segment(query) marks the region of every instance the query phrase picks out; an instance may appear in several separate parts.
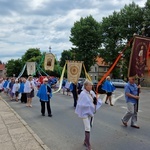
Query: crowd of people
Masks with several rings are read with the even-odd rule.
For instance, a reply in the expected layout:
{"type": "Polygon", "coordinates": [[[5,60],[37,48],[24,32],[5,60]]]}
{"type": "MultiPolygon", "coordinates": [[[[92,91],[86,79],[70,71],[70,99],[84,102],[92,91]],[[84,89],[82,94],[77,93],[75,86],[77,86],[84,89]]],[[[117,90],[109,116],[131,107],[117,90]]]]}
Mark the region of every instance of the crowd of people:
{"type": "MultiPolygon", "coordinates": [[[[11,78],[1,79],[0,82],[0,92],[4,91],[4,92],[10,96],[10,101],[14,100],[18,102],[20,98],[21,103],[25,103],[27,107],[32,107],[32,99],[35,95],[35,89],[39,90],[37,91],[37,97],[39,97],[41,104],[41,112],[42,116],[45,116],[45,105],[46,105],[49,118],[50,117],[52,117],[51,107],[50,104],[50,100],[52,97],[52,87],[58,88],[58,86],[56,86],[59,82],[60,81],[56,78],[52,78],[46,77],[41,76],[40,78],[34,78],[30,75],[27,79],[23,77],[19,78],[11,78]]],[[[90,138],[90,134],[91,128],[93,125],[94,115],[99,107],[102,105],[102,101],[98,97],[95,92],[92,88],[93,84],[91,81],[87,80],[86,79],[82,87],[79,83],[72,83],[68,81],[64,77],[62,84],[62,88],[63,94],[68,93],[65,95],[69,95],[72,93],[73,98],[74,102],[73,105],[75,109],[75,112],[83,121],[85,133],[84,145],[86,146],[87,150],[91,150],[90,138]]],[[[121,120],[124,126],[127,127],[127,123],[131,118],[131,127],[138,128],[139,130],[139,126],[137,124],[137,106],[139,98],[138,93],[138,89],[141,87],[136,85],[134,81],[134,77],[129,77],[129,81],[125,87],[125,97],[127,105],[127,111],[126,113],[121,120]]],[[[113,106],[111,96],[115,89],[111,82],[110,76],[108,76],[103,84],[102,89],[105,90],[106,97],[105,104],[108,104],[108,99],[109,101],[111,106],[113,106]]]]}

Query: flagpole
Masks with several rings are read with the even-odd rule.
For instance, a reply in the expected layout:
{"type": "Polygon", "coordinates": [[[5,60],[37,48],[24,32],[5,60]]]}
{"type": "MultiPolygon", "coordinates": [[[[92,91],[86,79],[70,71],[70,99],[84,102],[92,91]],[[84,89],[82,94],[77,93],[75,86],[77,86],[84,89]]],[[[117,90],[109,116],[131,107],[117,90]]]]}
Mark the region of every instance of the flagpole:
{"type": "Polygon", "coordinates": [[[133,41],[134,37],[132,37],[128,43],[126,45],[124,49],[120,52],[115,61],[109,69],[104,75],[98,83],[96,88],[96,92],[98,95],[98,89],[99,85],[103,84],[102,83],[111,72],[114,68],[122,56],[124,52],[127,48],[129,45],[130,47],[131,42],[133,41]]]}

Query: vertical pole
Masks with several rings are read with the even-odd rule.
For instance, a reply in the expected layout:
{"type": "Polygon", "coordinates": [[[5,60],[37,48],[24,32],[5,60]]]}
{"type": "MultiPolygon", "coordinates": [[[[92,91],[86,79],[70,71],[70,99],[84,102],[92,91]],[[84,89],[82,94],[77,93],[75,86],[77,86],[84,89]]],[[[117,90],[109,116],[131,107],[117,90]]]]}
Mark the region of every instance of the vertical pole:
{"type": "MultiPolygon", "coordinates": [[[[138,98],[137,105],[137,111],[138,113],[139,104],[139,100],[138,98]]],[[[140,90],[140,88],[138,88],[137,96],[139,96],[140,90]]],[[[139,77],[138,79],[138,85],[140,85],[140,81],[141,81],[139,77]]]]}

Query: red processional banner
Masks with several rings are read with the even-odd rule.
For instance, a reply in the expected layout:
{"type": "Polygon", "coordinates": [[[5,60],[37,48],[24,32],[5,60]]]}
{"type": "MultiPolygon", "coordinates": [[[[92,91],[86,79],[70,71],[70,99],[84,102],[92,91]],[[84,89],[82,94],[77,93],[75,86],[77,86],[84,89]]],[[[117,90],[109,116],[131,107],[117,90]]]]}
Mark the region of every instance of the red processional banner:
{"type": "Polygon", "coordinates": [[[135,36],[133,44],[131,53],[130,58],[129,68],[128,72],[128,76],[135,76],[139,78],[143,77],[144,76],[145,68],[146,67],[150,69],[150,38],[145,37],[135,36]]]}

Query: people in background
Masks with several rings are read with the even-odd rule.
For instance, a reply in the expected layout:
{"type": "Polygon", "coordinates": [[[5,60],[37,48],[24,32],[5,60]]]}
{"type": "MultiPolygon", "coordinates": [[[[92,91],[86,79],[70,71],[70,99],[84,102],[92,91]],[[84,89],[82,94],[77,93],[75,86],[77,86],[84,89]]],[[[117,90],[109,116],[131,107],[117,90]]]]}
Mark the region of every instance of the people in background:
{"type": "Polygon", "coordinates": [[[74,109],[76,107],[77,103],[78,96],[77,89],[77,83],[71,83],[70,86],[70,88],[69,88],[72,93],[74,101],[74,105],[73,103],[74,109]]]}
{"type": "Polygon", "coordinates": [[[0,81],[0,93],[4,90],[3,85],[4,83],[2,79],[0,81]]]}
{"type": "Polygon", "coordinates": [[[20,84],[18,79],[16,77],[15,82],[12,88],[12,92],[15,97],[15,99],[18,103],[19,92],[20,84]]]}
{"type": "Polygon", "coordinates": [[[9,92],[10,100],[13,100],[14,96],[14,93],[12,92],[13,86],[15,82],[15,79],[13,78],[11,78],[11,80],[8,84],[8,88],[9,92]]]}
{"type": "Polygon", "coordinates": [[[7,86],[9,82],[9,78],[6,78],[4,81],[3,87],[4,89],[4,93],[8,94],[8,91],[7,86]]]}
{"type": "Polygon", "coordinates": [[[24,92],[27,93],[27,102],[26,106],[28,107],[32,107],[32,99],[34,96],[34,91],[35,85],[33,79],[32,75],[31,77],[30,75],[25,83],[24,88],[24,92]]]}
{"type": "Polygon", "coordinates": [[[65,93],[66,88],[65,87],[67,80],[64,78],[62,82],[63,96],[65,93]]]}
{"type": "Polygon", "coordinates": [[[45,103],[47,106],[47,110],[49,118],[50,117],[52,117],[51,109],[50,104],[50,100],[52,96],[52,91],[50,85],[48,84],[48,80],[49,79],[45,78],[43,79],[43,83],[40,87],[38,91],[37,95],[40,99],[41,105],[41,112],[42,116],[45,116],[45,103]]]}
{"type": "Polygon", "coordinates": [[[115,89],[116,89],[114,85],[112,84],[110,76],[107,76],[106,80],[105,81],[102,86],[102,90],[105,90],[106,92],[107,97],[106,95],[105,105],[106,104],[108,104],[108,99],[110,103],[110,106],[113,106],[112,101],[112,96],[111,98],[112,94],[112,91],[113,93],[115,89]]]}
{"type": "Polygon", "coordinates": [[[20,82],[20,86],[19,93],[21,93],[21,103],[27,103],[27,95],[24,91],[24,85],[26,82],[26,78],[22,77],[20,82]]]}

